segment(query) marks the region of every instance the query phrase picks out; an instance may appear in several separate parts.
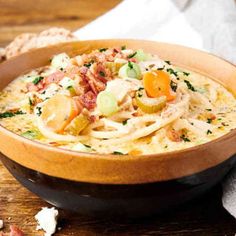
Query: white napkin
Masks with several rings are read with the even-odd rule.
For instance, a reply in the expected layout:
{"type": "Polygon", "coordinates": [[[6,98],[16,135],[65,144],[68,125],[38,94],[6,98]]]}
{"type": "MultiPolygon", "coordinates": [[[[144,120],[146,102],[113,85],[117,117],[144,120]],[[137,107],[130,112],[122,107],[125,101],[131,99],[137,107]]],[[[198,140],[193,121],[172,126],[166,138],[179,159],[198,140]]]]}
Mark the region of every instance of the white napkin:
{"type": "MultiPolygon", "coordinates": [[[[110,11],[84,27],[78,30],[74,33],[80,40],[91,39],[126,38],[141,39],[145,39],[157,41],[163,41],[187,46],[207,51],[226,59],[236,64],[236,2],[233,0],[125,0],[110,11]]],[[[236,168],[223,185],[223,196],[222,201],[225,208],[236,218],[236,168]]]]}
{"type": "Polygon", "coordinates": [[[234,0],[162,0],[125,0],[110,11],[84,27],[78,30],[74,34],[80,39],[93,39],[124,38],[145,39],[157,41],[162,41],[179,44],[208,51],[213,53],[230,61],[236,64],[236,5],[234,0]]]}

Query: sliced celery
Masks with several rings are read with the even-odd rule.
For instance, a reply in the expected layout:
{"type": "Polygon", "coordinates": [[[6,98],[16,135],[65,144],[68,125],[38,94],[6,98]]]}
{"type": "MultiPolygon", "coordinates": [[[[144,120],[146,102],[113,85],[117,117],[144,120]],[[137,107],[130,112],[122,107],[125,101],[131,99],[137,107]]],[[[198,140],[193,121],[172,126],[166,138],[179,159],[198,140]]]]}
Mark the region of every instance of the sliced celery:
{"type": "Polygon", "coordinates": [[[98,94],[96,103],[99,110],[104,116],[109,116],[113,114],[118,111],[118,106],[116,98],[112,93],[105,91],[103,91],[98,94]]]}
{"type": "Polygon", "coordinates": [[[143,91],[137,91],[136,94],[136,102],[138,106],[143,112],[148,113],[154,113],[160,110],[165,107],[167,99],[166,96],[162,96],[157,98],[150,98],[146,96],[145,95],[143,91]]]}
{"type": "Polygon", "coordinates": [[[31,139],[33,140],[34,139],[40,139],[42,136],[40,132],[36,130],[29,130],[25,132],[20,135],[26,138],[31,139]]]}
{"type": "Polygon", "coordinates": [[[70,124],[66,127],[66,131],[73,135],[79,135],[82,131],[83,130],[86,128],[89,123],[90,123],[88,119],[85,115],[81,114],[79,115],[72,120],[70,124]]]}
{"type": "Polygon", "coordinates": [[[127,63],[120,68],[119,73],[119,77],[124,78],[128,78],[126,77],[130,78],[141,79],[142,77],[141,71],[139,65],[133,62],[129,62],[127,63]]]}
{"type": "Polygon", "coordinates": [[[140,49],[138,50],[137,50],[135,55],[134,58],[136,58],[139,62],[142,61],[146,61],[151,59],[151,55],[146,53],[144,53],[144,51],[140,49]]]}

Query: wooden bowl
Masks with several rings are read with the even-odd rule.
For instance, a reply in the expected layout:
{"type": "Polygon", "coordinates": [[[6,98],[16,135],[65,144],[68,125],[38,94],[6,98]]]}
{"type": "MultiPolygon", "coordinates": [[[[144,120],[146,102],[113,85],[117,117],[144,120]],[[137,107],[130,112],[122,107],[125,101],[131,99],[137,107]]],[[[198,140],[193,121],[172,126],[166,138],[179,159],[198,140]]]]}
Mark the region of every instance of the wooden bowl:
{"type": "MultiPolygon", "coordinates": [[[[94,154],[70,151],[48,146],[26,139],[0,127],[0,150],[3,154],[1,158],[3,163],[14,176],[27,188],[55,206],[76,211],[83,214],[98,215],[106,214],[136,217],[153,214],[161,210],[192,198],[207,190],[221,180],[235,162],[234,154],[236,153],[236,129],[213,141],[187,149],[159,154],[136,156],[126,156],[94,154]]],[[[236,94],[236,67],[229,63],[212,55],[193,49],[170,44],[136,40],[98,40],[94,41],[82,41],[59,44],[54,46],[34,50],[11,59],[0,65],[0,78],[1,82],[0,89],[2,89],[17,76],[32,69],[48,64],[51,57],[58,53],[65,52],[72,56],[77,54],[90,52],[91,50],[103,47],[117,47],[125,45],[129,48],[137,49],[141,48],[145,51],[158,55],[165,60],[170,60],[173,64],[207,76],[221,83],[231,91],[236,94]]]]}

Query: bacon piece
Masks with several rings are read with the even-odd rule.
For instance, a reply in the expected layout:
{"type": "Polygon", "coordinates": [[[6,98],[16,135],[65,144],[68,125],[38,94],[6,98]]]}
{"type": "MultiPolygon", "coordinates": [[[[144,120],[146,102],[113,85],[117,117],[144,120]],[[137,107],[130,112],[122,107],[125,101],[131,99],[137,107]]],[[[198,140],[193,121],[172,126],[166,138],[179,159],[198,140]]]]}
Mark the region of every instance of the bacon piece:
{"type": "Polygon", "coordinates": [[[28,92],[29,90],[30,92],[35,91],[39,91],[40,89],[34,84],[30,82],[31,83],[27,83],[26,87],[28,92]]]}
{"type": "Polygon", "coordinates": [[[129,61],[132,62],[137,63],[137,59],[135,58],[130,58],[129,61]]]}
{"type": "Polygon", "coordinates": [[[91,91],[90,91],[86,93],[85,94],[80,96],[79,99],[79,101],[83,107],[87,108],[89,110],[94,109],[96,105],[96,95],[91,91]]]}
{"type": "Polygon", "coordinates": [[[181,137],[180,132],[177,131],[172,128],[168,128],[166,131],[166,135],[171,141],[175,142],[179,142],[181,141],[181,137]]]}
{"type": "Polygon", "coordinates": [[[93,93],[97,95],[99,92],[104,90],[106,86],[105,83],[104,83],[96,78],[91,71],[88,71],[87,75],[87,79],[88,83],[89,84],[91,89],[93,92],[93,93]]]}
{"type": "Polygon", "coordinates": [[[79,74],[79,68],[76,66],[69,66],[71,67],[67,67],[66,70],[66,74],[64,74],[72,79],[77,75],[79,74]]]}
{"type": "Polygon", "coordinates": [[[81,101],[80,96],[74,96],[73,99],[76,105],[78,110],[79,110],[79,114],[83,109],[83,104],[82,106],[80,99],[81,101]]]}
{"type": "Polygon", "coordinates": [[[8,236],[24,236],[24,234],[17,226],[13,225],[11,225],[10,228],[10,235],[8,236]]]}
{"type": "Polygon", "coordinates": [[[56,71],[58,72],[55,72],[48,76],[43,79],[42,81],[44,85],[48,85],[52,83],[58,83],[62,80],[65,75],[64,72],[60,71],[56,71]]]}

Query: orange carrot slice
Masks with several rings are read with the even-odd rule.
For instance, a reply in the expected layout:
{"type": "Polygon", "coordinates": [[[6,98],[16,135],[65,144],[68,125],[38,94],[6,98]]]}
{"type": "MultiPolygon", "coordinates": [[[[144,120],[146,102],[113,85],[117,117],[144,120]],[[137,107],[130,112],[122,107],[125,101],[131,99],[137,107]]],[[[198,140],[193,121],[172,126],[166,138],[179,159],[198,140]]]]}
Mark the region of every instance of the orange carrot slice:
{"type": "Polygon", "coordinates": [[[66,126],[71,122],[74,117],[78,115],[79,111],[74,101],[71,97],[65,95],[59,94],[57,94],[48,100],[42,109],[41,119],[42,119],[46,127],[50,128],[53,131],[58,133],[62,133],[66,126]]]}
{"type": "Polygon", "coordinates": [[[154,71],[145,73],[143,79],[144,87],[149,97],[156,97],[165,96],[167,97],[167,101],[171,101],[171,100],[175,99],[176,96],[175,96],[174,92],[171,91],[170,82],[171,82],[169,74],[167,72],[160,70],[156,70],[158,71],[154,71]]]}

